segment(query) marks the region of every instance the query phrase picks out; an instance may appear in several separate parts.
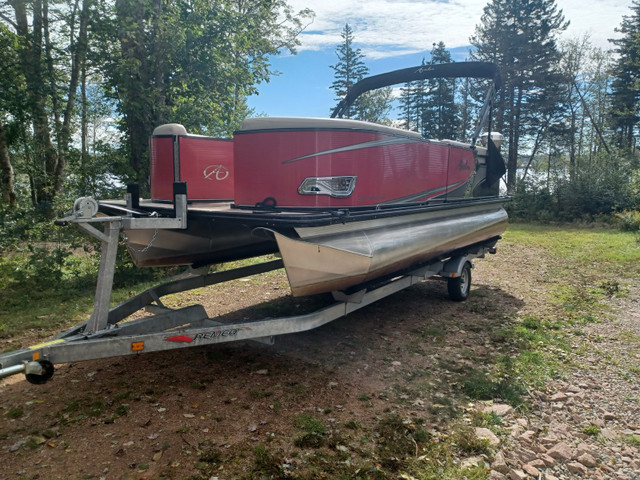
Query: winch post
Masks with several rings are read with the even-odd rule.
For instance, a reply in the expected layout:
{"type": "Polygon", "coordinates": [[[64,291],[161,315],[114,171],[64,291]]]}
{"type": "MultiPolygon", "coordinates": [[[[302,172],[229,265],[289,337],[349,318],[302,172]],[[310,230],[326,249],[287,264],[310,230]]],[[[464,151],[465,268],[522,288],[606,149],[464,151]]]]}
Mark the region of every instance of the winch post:
{"type": "Polygon", "coordinates": [[[122,220],[114,220],[105,222],[102,240],[100,265],[98,274],[95,298],[93,311],[86,325],[85,333],[90,334],[105,328],[108,324],[108,319],[113,282],[118,248],[119,234],[122,227],[122,220]]]}

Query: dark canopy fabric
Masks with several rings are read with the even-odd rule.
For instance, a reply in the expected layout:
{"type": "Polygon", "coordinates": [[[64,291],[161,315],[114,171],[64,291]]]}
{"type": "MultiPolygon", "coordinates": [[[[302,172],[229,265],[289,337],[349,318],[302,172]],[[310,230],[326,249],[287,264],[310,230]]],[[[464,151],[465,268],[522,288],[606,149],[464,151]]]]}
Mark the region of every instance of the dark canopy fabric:
{"type": "Polygon", "coordinates": [[[500,88],[501,80],[498,65],[488,62],[458,62],[445,64],[423,65],[397,70],[365,78],[353,85],[345,97],[333,111],[331,117],[341,116],[359,95],[368,91],[403,83],[432,78],[486,78],[493,79],[496,89],[500,88]]]}
{"type": "Polygon", "coordinates": [[[491,138],[488,138],[488,151],[487,168],[486,181],[489,186],[493,186],[506,172],[506,167],[504,159],[499,150],[491,138]]]}

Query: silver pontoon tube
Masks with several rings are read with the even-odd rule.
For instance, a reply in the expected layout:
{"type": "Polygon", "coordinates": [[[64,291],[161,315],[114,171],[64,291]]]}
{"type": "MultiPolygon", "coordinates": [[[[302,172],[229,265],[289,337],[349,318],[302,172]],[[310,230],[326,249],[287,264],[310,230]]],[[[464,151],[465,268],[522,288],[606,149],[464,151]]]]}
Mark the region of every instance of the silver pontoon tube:
{"type": "Polygon", "coordinates": [[[300,296],[340,290],[396,272],[415,264],[438,258],[445,258],[456,250],[497,237],[505,231],[508,221],[507,214],[501,204],[476,204],[443,211],[421,213],[384,219],[333,225],[326,227],[303,228],[295,229],[301,238],[295,239],[273,232],[279,247],[293,295],[300,296]]]}

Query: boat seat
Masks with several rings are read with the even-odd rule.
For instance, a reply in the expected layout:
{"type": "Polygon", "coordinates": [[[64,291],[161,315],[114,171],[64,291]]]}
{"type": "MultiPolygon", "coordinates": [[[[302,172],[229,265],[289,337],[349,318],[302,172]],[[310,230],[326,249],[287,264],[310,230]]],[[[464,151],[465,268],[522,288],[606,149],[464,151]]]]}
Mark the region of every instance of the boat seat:
{"type": "Polygon", "coordinates": [[[373,131],[391,135],[400,135],[412,138],[422,139],[422,136],[417,132],[402,129],[374,123],[350,119],[326,118],[300,117],[255,117],[244,120],[241,131],[278,130],[301,129],[336,129],[359,130],[373,131]]]}
{"type": "Polygon", "coordinates": [[[152,135],[154,136],[169,135],[183,136],[187,135],[187,131],[183,125],[174,123],[167,124],[161,125],[155,128],[152,135]]]}

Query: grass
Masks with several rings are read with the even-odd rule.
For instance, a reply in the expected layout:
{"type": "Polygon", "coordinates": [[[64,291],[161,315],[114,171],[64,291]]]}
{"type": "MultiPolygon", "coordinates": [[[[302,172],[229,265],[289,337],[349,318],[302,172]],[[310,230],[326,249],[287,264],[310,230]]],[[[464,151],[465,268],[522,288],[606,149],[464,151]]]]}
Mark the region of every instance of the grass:
{"type": "Polygon", "coordinates": [[[130,405],[126,403],[118,403],[124,399],[129,398],[130,392],[114,396],[115,402],[109,402],[113,405],[108,405],[104,401],[90,397],[79,397],[71,400],[58,412],[59,422],[64,425],[80,422],[88,418],[95,418],[100,419],[103,423],[108,424],[112,423],[120,417],[126,416],[130,409],[130,405]]]}
{"type": "MultiPolygon", "coordinates": [[[[633,233],[610,229],[594,228],[567,225],[557,226],[522,224],[511,224],[504,236],[504,241],[517,243],[519,247],[530,247],[547,251],[553,256],[564,259],[563,263],[556,266],[559,272],[566,272],[575,271],[574,266],[580,267],[608,265],[626,267],[628,273],[636,274],[640,272],[640,249],[633,233]]],[[[596,276],[607,272],[594,270],[592,274],[596,276]]],[[[620,278],[613,277],[614,282],[620,278]]],[[[608,274],[615,274],[615,270],[608,274]]]]}
{"type": "Polygon", "coordinates": [[[500,426],[503,422],[502,418],[494,412],[489,412],[487,413],[475,411],[473,415],[472,422],[474,426],[480,427],[484,427],[492,429],[500,426]]]}
{"type": "Polygon", "coordinates": [[[583,428],[583,433],[591,436],[596,437],[600,434],[601,430],[599,426],[592,424],[583,428]]]}
{"type": "Polygon", "coordinates": [[[294,419],[294,426],[303,431],[307,433],[323,434],[326,432],[326,428],[324,424],[319,420],[313,416],[307,413],[301,413],[296,415],[294,419]]]}
{"type": "MultiPolygon", "coordinates": [[[[3,300],[0,310],[0,338],[18,337],[26,331],[33,330],[41,331],[43,337],[47,337],[57,331],[87,319],[93,307],[97,270],[96,257],[90,255],[59,259],[46,260],[43,253],[34,260],[34,256],[23,253],[0,257],[0,294],[3,300]]],[[[147,277],[134,274],[130,280],[116,282],[111,303],[118,303],[152,285],[149,281],[150,270],[147,277]],[[135,283],[138,279],[143,283],[135,283]]]]}
{"type": "Polygon", "coordinates": [[[300,448],[320,448],[326,444],[326,439],[325,434],[327,430],[326,426],[319,420],[313,416],[307,413],[300,413],[294,417],[294,426],[303,432],[303,433],[294,440],[294,445],[300,448]]]}
{"type": "Polygon", "coordinates": [[[598,320],[598,316],[603,312],[602,301],[612,296],[625,296],[628,286],[640,273],[640,248],[633,233],[607,229],[594,229],[572,226],[547,226],[514,224],[510,226],[504,237],[504,241],[517,245],[517,249],[528,249],[541,252],[547,259],[546,263],[548,267],[544,280],[550,283],[549,293],[553,306],[557,307],[569,322],[579,322],[590,323],[598,320]]]}
{"type": "MultiPolygon", "coordinates": [[[[483,400],[499,399],[517,407],[526,407],[526,394],[529,389],[542,387],[549,379],[558,377],[569,365],[567,359],[572,337],[580,342],[590,341],[583,330],[585,325],[606,321],[610,313],[607,301],[613,296],[625,296],[629,285],[640,273],[640,248],[633,233],[602,229],[592,229],[569,226],[515,225],[509,227],[501,244],[504,249],[526,250],[531,257],[531,251],[541,259],[539,270],[530,271],[545,287],[535,298],[536,306],[520,318],[516,316],[496,324],[490,333],[490,338],[497,350],[504,353],[494,356],[491,362],[482,367],[465,369],[459,374],[462,390],[470,399],[483,400]]],[[[482,308],[476,305],[468,308],[470,312],[483,314],[482,308]]],[[[633,344],[635,339],[626,338],[627,343],[633,344]]]]}
{"type": "Polygon", "coordinates": [[[16,419],[20,418],[24,415],[24,411],[23,408],[19,407],[12,407],[4,414],[10,419],[16,419]]]}
{"type": "Polygon", "coordinates": [[[636,448],[640,448],[640,436],[635,435],[631,434],[632,435],[627,435],[623,437],[624,442],[636,448]]]}

